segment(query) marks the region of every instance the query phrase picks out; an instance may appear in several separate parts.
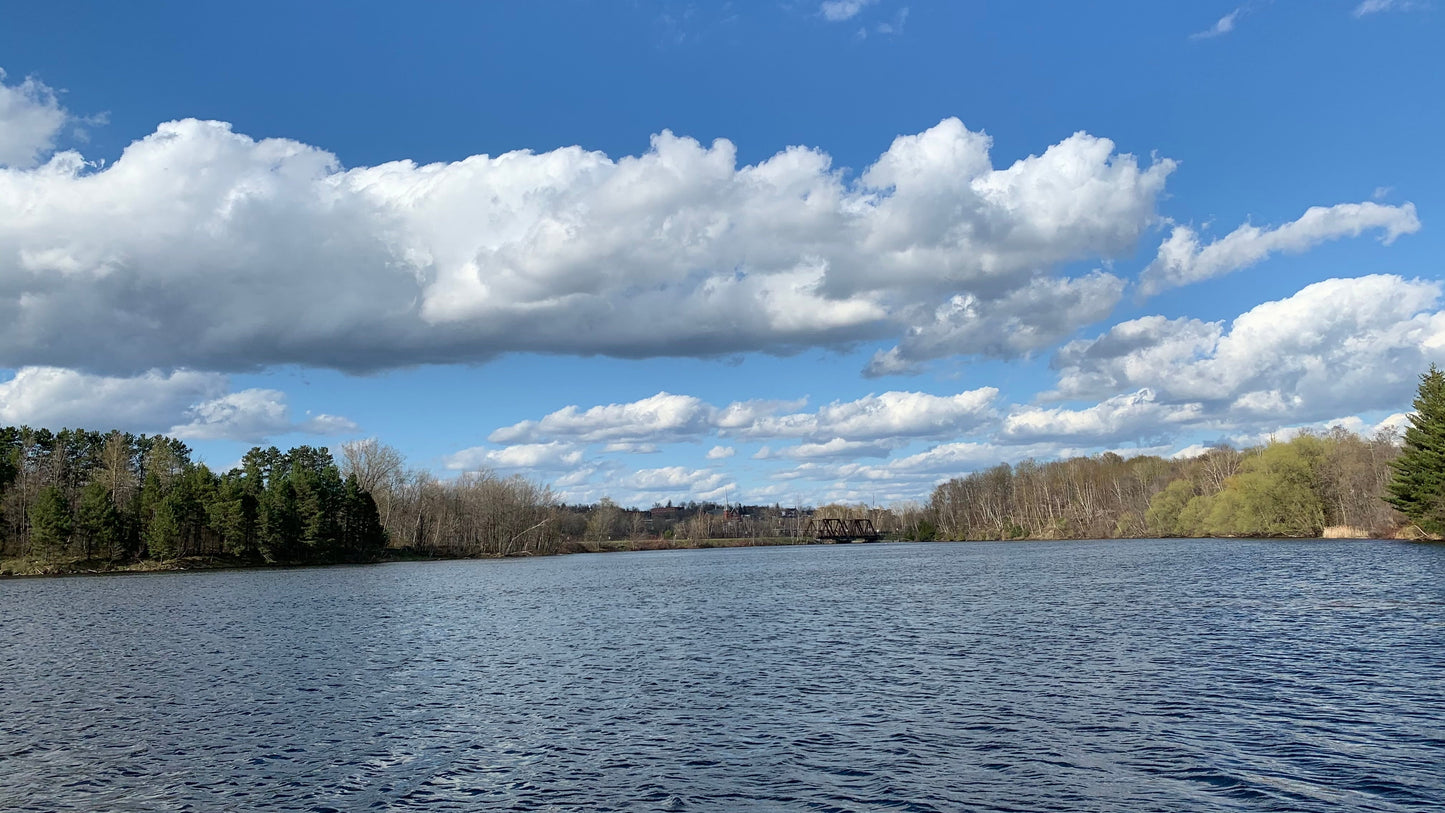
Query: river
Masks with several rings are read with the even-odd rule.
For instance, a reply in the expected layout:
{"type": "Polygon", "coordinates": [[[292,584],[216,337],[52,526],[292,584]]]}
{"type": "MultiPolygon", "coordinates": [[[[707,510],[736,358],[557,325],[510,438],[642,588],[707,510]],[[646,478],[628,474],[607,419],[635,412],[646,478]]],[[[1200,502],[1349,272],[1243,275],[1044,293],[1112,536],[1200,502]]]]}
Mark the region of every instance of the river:
{"type": "Polygon", "coordinates": [[[1420,810],[1445,799],[1445,546],[1361,541],[1141,540],[1137,541],[853,545],[682,551],[320,568],[0,581],[0,809],[11,811],[251,810],[870,811],[1420,810]]]}

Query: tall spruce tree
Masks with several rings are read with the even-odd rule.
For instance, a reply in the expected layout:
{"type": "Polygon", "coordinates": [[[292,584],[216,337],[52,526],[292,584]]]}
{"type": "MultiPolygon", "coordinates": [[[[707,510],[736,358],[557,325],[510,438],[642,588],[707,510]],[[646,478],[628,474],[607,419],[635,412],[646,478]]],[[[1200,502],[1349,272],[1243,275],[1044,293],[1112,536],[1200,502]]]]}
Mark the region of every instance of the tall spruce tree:
{"type": "Polygon", "coordinates": [[[48,486],[40,492],[31,516],[31,539],[35,552],[48,559],[64,554],[72,533],[73,523],[69,505],[63,493],[58,487],[48,486]]]}
{"type": "Polygon", "coordinates": [[[1391,465],[1394,470],[1385,499],[1417,524],[1425,532],[1435,535],[1445,534],[1445,374],[1432,364],[1428,372],[1422,375],[1417,396],[1413,403],[1415,412],[1409,416],[1410,425],[1405,431],[1403,452],[1391,465]]]}
{"type": "Polygon", "coordinates": [[[104,481],[96,480],[86,485],[82,492],[75,529],[81,540],[85,557],[99,556],[109,559],[114,557],[119,546],[123,530],[121,517],[111,499],[110,493],[104,481]]]}

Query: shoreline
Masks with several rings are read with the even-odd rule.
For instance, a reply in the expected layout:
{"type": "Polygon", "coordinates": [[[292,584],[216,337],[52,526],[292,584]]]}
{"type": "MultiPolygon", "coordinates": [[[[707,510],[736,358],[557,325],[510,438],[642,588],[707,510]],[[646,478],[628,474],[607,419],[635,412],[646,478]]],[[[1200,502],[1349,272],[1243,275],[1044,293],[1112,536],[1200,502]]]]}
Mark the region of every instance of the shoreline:
{"type": "Polygon", "coordinates": [[[811,540],[771,537],[738,539],[727,538],[677,543],[670,540],[611,540],[603,542],[575,542],[554,554],[539,554],[525,551],[509,555],[490,555],[428,554],[405,548],[390,548],[378,559],[369,561],[301,562],[259,562],[226,555],[191,556],[170,560],[144,560],[128,562],[76,559],[47,561],[31,557],[16,557],[0,560],[0,580],[13,579],[209,571],[282,569],[436,561],[456,561],[557,556],[588,553],[611,553],[662,550],[696,550],[727,547],[769,547],[820,544],[811,540]]]}
{"type": "MultiPolygon", "coordinates": [[[[932,540],[891,539],[870,543],[825,543],[807,539],[773,538],[741,539],[727,538],[678,543],[670,540],[611,540],[604,542],[576,542],[553,554],[518,553],[511,555],[432,555],[405,548],[390,549],[380,559],[361,562],[255,562],[222,555],[186,557],[162,561],[115,562],[96,560],[43,561],[29,558],[0,559],[0,580],[190,572],[311,568],[416,562],[485,560],[567,555],[757,547],[780,547],[849,544],[1008,542],[1125,541],[1131,539],[1227,539],[1236,537],[1195,537],[1122,537],[1105,540],[1034,539],[932,540]]],[[[1274,541],[1435,541],[1427,539],[1326,536],[1268,538],[1274,541]]]]}

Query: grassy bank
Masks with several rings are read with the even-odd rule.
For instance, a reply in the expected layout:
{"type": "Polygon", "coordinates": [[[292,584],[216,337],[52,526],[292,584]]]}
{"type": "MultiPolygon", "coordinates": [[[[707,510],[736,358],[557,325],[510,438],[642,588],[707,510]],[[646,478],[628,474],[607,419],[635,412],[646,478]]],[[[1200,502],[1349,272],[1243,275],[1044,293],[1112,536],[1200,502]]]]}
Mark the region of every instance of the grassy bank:
{"type": "Polygon", "coordinates": [[[217,556],[195,556],[162,561],[150,560],[128,562],[94,559],[46,559],[35,557],[17,557],[0,560],[0,577],[83,575],[115,573],[137,573],[224,569],[252,567],[256,564],[233,557],[217,556]]]}

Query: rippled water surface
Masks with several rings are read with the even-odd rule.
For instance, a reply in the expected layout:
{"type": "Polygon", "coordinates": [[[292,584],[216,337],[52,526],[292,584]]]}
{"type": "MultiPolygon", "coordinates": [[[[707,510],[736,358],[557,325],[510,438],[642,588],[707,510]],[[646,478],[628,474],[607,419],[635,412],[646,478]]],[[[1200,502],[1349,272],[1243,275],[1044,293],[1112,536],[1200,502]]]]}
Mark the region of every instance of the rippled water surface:
{"type": "Polygon", "coordinates": [[[0,581],[0,810],[17,810],[999,810],[1420,810],[1445,801],[1445,546],[1378,542],[1131,541],[1127,542],[895,545],[738,549],[271,571],[0,581]]]}

